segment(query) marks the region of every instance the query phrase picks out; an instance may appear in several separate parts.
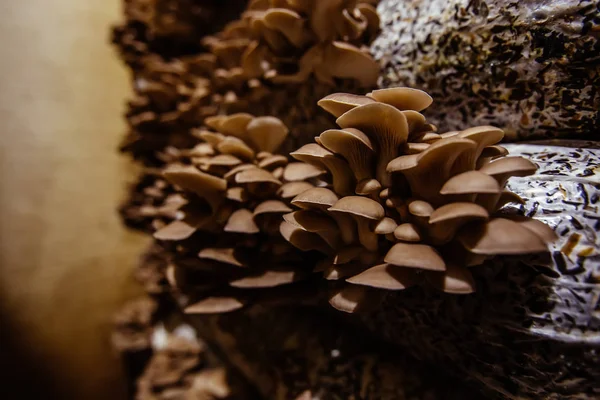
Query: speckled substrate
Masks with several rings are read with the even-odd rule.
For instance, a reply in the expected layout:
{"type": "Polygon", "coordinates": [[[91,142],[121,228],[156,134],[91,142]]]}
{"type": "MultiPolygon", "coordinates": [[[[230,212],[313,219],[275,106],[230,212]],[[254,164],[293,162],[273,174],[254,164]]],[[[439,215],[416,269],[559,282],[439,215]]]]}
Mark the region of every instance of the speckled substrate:
{"type": "Polygon", "coordinates": [[[600,2],[593,0],[572,1],[568,0],[529,0],[525,1],[507,0],[382,0],[378,7],[383,30],[370,49],[382,68],[380,87],[409,86],[426,90],[435,100],[435,107],[431,107],[426,116],[444,130],[455,130],[477,125],[494,125],[504,128],[509,140],[549,137],[600,139],[600,2]]]}
{"type": "Polygon", "coordinates": [[[538,164],[540,168],[535,175],[524,178],[511,178],[508,187],[527,201],[524,206],[507,211],[527,215],[546,222],[557,232],[560,238],[552,247],[547,257],[516,258],[506,257],[472,269],[477,281],[478,292],[467,296],[452,296],[416,288],[389,295],[376,312],[362,316],[364,324],[379,337],[405,349],[421,360],[431,362],[463,378],[475,381],[508,398],[555,399],[578,398],[598,398],[600,392],[600,281],[600,150],[571,147],[515,144],[507,146],[511,154],[525,156],[538,164]]]}

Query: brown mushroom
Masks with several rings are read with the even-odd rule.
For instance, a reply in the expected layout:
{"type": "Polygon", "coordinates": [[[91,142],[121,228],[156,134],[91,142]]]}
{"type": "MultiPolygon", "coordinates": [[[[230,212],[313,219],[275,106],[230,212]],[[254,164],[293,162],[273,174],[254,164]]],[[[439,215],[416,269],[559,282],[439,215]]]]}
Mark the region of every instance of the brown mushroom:
{"type": "Polygon", "coordinates": [[[358,230],[359,241],[368,251],[377,251],[378,247],[378,239],[376,234],[371,230],[370,223],[381,219],[385,216],[385,212],[382,206],[377,202],[366,197],[354,196],[346,196],[337,201],[328,211],[339,214],[346,214],[351,216],[357,224],[358,230]]]}
{"type": "Polygon", "coordinates": [[[343,130],[332,129],[324,131],[319,137],[321,145],[333,152],[340,155],[345,158],[356,179],[357,183],[355,190],[356,194],[367,195],[380,191],[381,187],[379,182],[373,178],[373,163],[374,149],[369,137],[357,129],[352,128],[348,128],[343,130]]]}
{"type": "Polygon", "coordinates": [[[394,88],[391,88],[375,90],[366,95],[380,102],[388,104],[395,107],[399,110],[413,110],[419,112],[427,108],[432,104],[433,100],[426,92],[416,89],[404,87],[398,87],[394,88]]]}
{"type": "Polygon", "coordinates": [[[278,118],[267,116],[254,118],[247,126],[247,136],[259,151],[275,152],[280,146],[287,136],[289,130],[278,118]]]}
{"type": "Polygon", "coordinates": [[[537,170],[537,166],[527,159],[520,157],[504,157],[489,163],[483,166],[480,171],[493,177],[497,180],[500,186],[503,187],[510,176],[524,177],[533,174],[537,170]]]}
{"type": "Polygon", "coordinates": [[[363,96],[345,93],[333,93],[319,100],[317,104],[322,108],[337,118],[346,112],[358,106],[372,103],[376,103],[376,101],[366,96],[363,96]]]}
{"type": "Polygon", "coordinates": [[[402,243],[396,243],[388,252],[384,259],[385,262],[396,266],[414,268],[435,271],[446,271],[446,265],[443,259],[433,247],[424,244],[402,243]]]}
{"type": "Polygon", "coordinates": [[[479,223],[469,224],[459,231],[457,237],[461,244],[469,251],[476,254],[485,255],[512,255],[538,253],[547,251],[547,244],[537,234],[516,222],[505,218],[494,218],[485,223],[479,223]]]}
{"type": "Polygon", "coordinates": [[[359,274],[345,280],[353,284],[361,285],[390,290],[402,290],[414,285],[417,281],[415,277],[414,271],[409,268],[405,268],[399,267],[385,263],[383,263],[372,267],[359,274]]]}
{"type": "Polygon", "coordinates": [[[290,163],[285,167],[283,175],[283,180],[290,182],[304,181],[304,180],[317,177],[325,173],[325,171],[322,167],[318,167],[314,165],[301,162],[295,163],[290,163]]]}
{"type": "Polygon", "coordinates": [[[310,143],[289,154],[296,159],[320,167],[324,167],[331,173],[335,192],[344,195],[350,194],[354,192],[354,180],[351,171],[347,162],[340,158],[336,157],[334,153],[315,143],[310,143]]]}
{"type": "Polygon", "coordinates": [[[381,183],[383,187],[389,187],[391,184],[391,178],[387,170],[388,163],[394,159],[397,155],[400,147],[406,143],[408,136],[408,124],[405,115],[392,106],[381,103],[376,103],[359,106],[354,108],[345,113],[335,121],[341,128],[353,128],[361,130],[376,144],[375,149],[378,156],[375,175],[377,180],[381,183]]]}
{"type": "Polygon", "coordinates": [[[242,299],[233,297],[208,297],[203,299],[184,308],[184,312],[187,314],[212,314],[229,312],[234,311],[243,307],[245,303],[242,299]]]}
{"type": "Polygon", "coordinates": [[[467,202],[456,202],[447,204],[436,209],[430,216],[429,220],[430,228],[428,233],[434,244],[439,245],[445,244],[453,238],[457,230],[469,222],[475,220],[483,220],[487,219],[489,215],[485,208],[473,203],[467,202]]]}

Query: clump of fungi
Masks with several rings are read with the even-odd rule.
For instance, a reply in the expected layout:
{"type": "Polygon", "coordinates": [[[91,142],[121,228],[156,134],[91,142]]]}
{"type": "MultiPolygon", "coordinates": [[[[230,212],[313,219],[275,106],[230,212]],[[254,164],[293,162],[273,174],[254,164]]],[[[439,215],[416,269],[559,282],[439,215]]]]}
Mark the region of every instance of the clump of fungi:
{"type": "Polygon", "coordinates": [[[326,172],[322,168],[300,162],[289,162],[287,157],[276,152],[288,134],[288,129],[279,119],[267,116],[257,117],[242,112],[234,115],[209,117],[205,121],[206,127],[193,132],[200,141],[194,148],[182,150],[172,149],[163,155],[166,166],[161,174],[174,188],[163,204],[153,209],[156,216],[154,237],[164,244],[173,246],[173,260],[166,273],[172,286],[184,293],[192,293],[194,298],[186,300],[186,312],[207,313],[232,311],[245,305],[249,299],[247,289],[265,289],[299,281],[312,272],[303,266],[299,252],[279,235],[281,216],[292,211],[289,201],[298,194],[320,183],[319,177],[326,172]],[[170,222],[163,217],[172,215],[170,222]]]}
{"type": "Polygon", "coordinates": [[[320,82],[334,85],[334,78],[356,80],[362,88],[375,85],[380,69],[364,45],[371,42],[379,28],[379,19],[372,1],[310,0],[253,0],[239,19],[230,23],[218,34],[204,38],[203,43],[211,51],[205,58],[211,60],[213,81],[217,93],[226,93],[215,100],[234,102],[236,95],[248,90],[255,98],[265,91],[263,81],[277,84],[304,83],[312,75],[320,82]]]}
{"type": "Polygon", "coordinates": [[[535,219],[505,215],[499,212],[506,203],[523,201],[504,187],[511,176],[528,176],[536,170],[536,165],[522,157],[508,157],[506,149],[496,144],[503,138],[503,130],[490,126],[479,126],[460,131],[441,133],[420,113],[432,103],[431,97],[423,91],[407,88],[373,90],[365,96],[336,93],[322,99],[318,104],[335,117],[340,129],[326,130],[308,144],[290,154],[295,159],[328,171],[331,179],[327,187],[315,187],[298,194],[290,203],[297,209],[284,215],[279,231],[291,244],[303,250],[316,250],[328,256],[315,268],[328,280],[337,281],[329,302],[337,309],[351,313],[368,302],[370,287],[398,291],[424,282],[446,293],[467,294],[476,290],[470,268],[481,265],[488,257],[546,252],[555,235],[549,227],[535,219]]]}

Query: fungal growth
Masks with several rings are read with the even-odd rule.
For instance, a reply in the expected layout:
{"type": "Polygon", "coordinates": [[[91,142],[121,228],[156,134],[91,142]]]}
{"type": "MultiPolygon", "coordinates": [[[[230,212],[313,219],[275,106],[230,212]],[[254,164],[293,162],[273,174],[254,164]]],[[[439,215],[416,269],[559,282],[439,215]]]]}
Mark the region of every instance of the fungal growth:
{"type": "Polygon", "coordinates": [[[309,189],[297,195],[290,203],[297,209],[285,215],[279,231],[290,243],[302,250],[315,249],[328,257],[316,267],[326,280],[334,281],[330,303],[339,310],[352,312],[369,302],[369,288],[400,290],[419,284],[427,284],[447,293],[466,294],[475,291],[475,283],[469,268],[480,265],[488,258],[498,255],[513,255],[545,252],[555,235],[552,229],[537,220],[503,214],[501,210],[506,203],[520,201],[519,197],[504,188],[510,176],[528,176],[536,170],[536,165],[522,157],[507,157],[507,151],[497,144],[503,137],[503,130],[490,126],[480,126],[461,131],[441,133],[419,113],[432,104],[432,98],[423,91],[407,88],[374,90],[365,96],[336,93],[322,99],[318,104],[336,118],[340,129],[326,130],[311,143],[290,154],[296,159],[328,172],[328,186],[309,189]],[[296,232],[297,239],[291,238],[289,232],[296,232]]]}
{"type": "MultiPolygon", "coordinates": [[[[253,288],[271,288],[296,282],[308,276],[311,271],[302,266],[299,252],[278,233],[283,214],[291,213],[290,199],[319,183],[326,170],[304,163],[289,163],[287,157],[276,152],[288,134],[288,129],[279,119],[272,117],[255,117],[249,114],[240,113],[227,116],[216,116],[205,119],[207,127],[197,130],[194,135],[200,140],[193,148],[186,150],[173,150],[163,158],[167,165],[162,172],[164,179],[173,186],[171,192],[160,206],[154,208],[154,237],[166,246],[172,245],[173,259],[166,273],[171,285],[192,298],[186,300],[187,312],[208,313],[231,311],[244,306],[249,299],[253,288]]],[[[296,242],[296,236],[284,236],[293,243],[303,244],[305,249],[321,248],[312,243],[296,242]]]]}
{"type": "Polygon", "coordinates": [[[311,0],[307,1],[285,0],[255,0],[250,2],[240,19],[229,24],[218,34],[204,38],[203,42],[215,57],[213,75],[218,82],[216,86],[237,92],[245,85],[256,92],[263,81],[268,81],[277,84],[302,83],[313,75],[319,82],[334,85],[334,78],[356,80],[361,87],[373,86],[378,78],[379,68],[364,45],[371,42],[379,28],[379,18],[374,7],[375,1],[311,0]]]}

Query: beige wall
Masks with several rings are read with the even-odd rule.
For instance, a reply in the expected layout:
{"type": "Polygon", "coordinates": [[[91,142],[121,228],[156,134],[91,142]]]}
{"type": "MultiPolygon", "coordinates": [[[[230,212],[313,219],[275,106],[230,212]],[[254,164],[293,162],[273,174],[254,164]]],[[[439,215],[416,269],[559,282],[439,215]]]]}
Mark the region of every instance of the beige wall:
{"type": "Polygon", "coordinates": [[[120,116],[128,89],[127,75],[107,41],[109,24],[119,19],[120,0],[0,0],[0,349],[0,357],[6,363],[8,353],[21,360],[20,366],[11,365],[12,373],[0,372],[2,378],[25,372],[28,383],[50,398],[54,392],[45,392],[47,384],[62,392],[60,398],[89,399],[122,398],[124,393],[122,376],[116,354],[110,349],[109,336],[112,313],[135,289],[129,274],[145,241],[121,227],[114,209],[123,196],[124,180],[132,174],[132,167],[115,151],[124,129],[120,116]]]}

